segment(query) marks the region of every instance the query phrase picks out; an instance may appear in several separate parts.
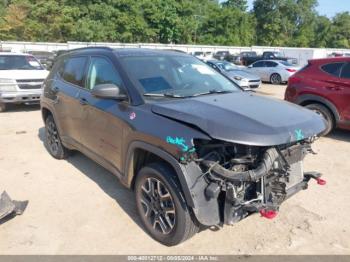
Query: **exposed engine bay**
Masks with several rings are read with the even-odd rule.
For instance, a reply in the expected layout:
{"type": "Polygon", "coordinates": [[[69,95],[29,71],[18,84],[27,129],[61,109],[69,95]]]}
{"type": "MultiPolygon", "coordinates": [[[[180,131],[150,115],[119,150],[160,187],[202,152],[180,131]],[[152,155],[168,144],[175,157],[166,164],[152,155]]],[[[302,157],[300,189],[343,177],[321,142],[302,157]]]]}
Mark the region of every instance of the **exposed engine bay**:
{"type": "Polygon", "coordinates": [[[263,217],[270,218],[275,217],[282,202],[301,190],[308,188],[308,181],[312,178],[318,181],[319,185],[326,182],[320,179],[321,174],[317,173],[304,173],[303,168],[303,160],[308,153],[314,153],[311,148],[311,144],[314,142],[315,138],[306,140],[287,145],[272,147],[264,147],[240,145],[219,141],[195,141],[196,147],[196,155],[187,155],[186,161],[195,161],[201,169],[203,174],[201,178],[206,181],[205,196],[209,199],[217,199],[220,209],[220,213],[221,221],[226,224],[233,224],[253,213],[260,212],[263,217]]]}

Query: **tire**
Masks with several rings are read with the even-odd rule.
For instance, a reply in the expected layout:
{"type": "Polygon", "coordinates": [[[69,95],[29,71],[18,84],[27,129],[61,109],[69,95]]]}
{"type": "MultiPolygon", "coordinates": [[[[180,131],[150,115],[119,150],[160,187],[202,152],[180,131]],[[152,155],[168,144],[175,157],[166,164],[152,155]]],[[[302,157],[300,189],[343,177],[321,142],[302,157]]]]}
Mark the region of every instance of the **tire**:
{"type": "Polygon", "coordinates": [[[282,83],[282,79],[280,75],[277,73],[275,73],[270,76],[270,80],[271,84],[278,85],[280,85],[282,83]]]}
{"type": "Polygon", "coordinates": [[[7,105],[4,103],[0,103],[0,112],[5,112],[7,108],[7,105]]]}
{"type": "Polygon", "coordinates": [[[49,152],[54,158],[59,159],[66,159],[69,155],[69,150],[63,146],[63,145],[60,138],[57,127],[53,118],[52,115],[48,115],[45,121],[45,140],[44,142],[45,146],[49,152]]]}
{"type": "Polygon", "coordinates": [[[175,178],[173,171],[163,163],[153,163],[141,169],[136,177],[135,188],[135,196],[137,209],[143,225],[152,238],[167,246],[174,246],[190,238],[198,232],[199,228],[193,220],[189,209],[184,198],[180,187],[175,178]]]}
{"type": "Polygon", "coordinates": [[[333,130],[335,126],[335,122],[334,117],[330,110],[324,106],[320,104],[310,104],[305,107],[317,113],[322,116],[325,120],[326,124],[326,130],[320,134],[323,136],[325,136],[327,135],[333,130]]]}

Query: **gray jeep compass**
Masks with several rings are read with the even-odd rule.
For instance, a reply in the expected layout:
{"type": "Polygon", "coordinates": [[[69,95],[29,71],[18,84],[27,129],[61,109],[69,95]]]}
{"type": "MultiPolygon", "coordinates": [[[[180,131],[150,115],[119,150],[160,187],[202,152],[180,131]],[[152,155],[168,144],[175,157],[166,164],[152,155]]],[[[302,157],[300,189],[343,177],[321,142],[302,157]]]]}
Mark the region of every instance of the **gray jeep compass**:
{"type": "Polygon", "coordinates": [[[271,218],[275,217],[282,202],[306,187],[312,178],[320,184],[325,183],[316,172],[303,173],[303,158],[312,151],[311,144],[325,128],[325,123],[319,115],[301,107],[280,100],[270,99],[242,90],[230,80],[196,58],[189,55],[177,52],[142,49],[113,49],[100,47],[73,50],[59,57],[44,84],[44,93],[41,99],[41,109],[46,128],[45,144],[50,154],[57,159],[67,158],[71,150],[78,150],[116,175],[124,185],[134,191],[138,212],[144,227],[154,239],[166,245],[175,245],[191,237],[201,228],[226,224],[231,225],[255,213],[260,213],[262,217],[271,218]]]}

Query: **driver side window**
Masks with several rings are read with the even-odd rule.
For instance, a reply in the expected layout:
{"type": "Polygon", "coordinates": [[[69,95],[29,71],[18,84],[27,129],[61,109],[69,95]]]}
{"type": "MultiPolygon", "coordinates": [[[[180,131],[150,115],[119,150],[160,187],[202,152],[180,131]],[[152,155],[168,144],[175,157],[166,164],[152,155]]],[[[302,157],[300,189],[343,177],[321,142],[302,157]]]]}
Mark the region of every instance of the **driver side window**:
{"type": "Polygon", "coordinates": [[[104,58],[98,57],[93,57],[92,56],[91,61],[89,68],[87,80],[87,86],[86,84],[87,89],[92,90],[96,85],[105,84],[114,84],[120,88],[121,88],[122,91],[122,82],[121,78],[119,74],[116,70],[113,64],[108,60],[104,58]]]}

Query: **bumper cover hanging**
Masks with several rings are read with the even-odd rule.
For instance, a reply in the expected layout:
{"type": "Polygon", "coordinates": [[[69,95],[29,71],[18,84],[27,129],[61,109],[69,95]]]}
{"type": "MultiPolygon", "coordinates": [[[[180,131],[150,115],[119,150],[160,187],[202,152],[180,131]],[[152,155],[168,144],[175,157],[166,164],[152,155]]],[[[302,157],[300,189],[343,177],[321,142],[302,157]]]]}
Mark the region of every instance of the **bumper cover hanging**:
{"type": "Polygon", "coordinates": [[[23,213],[26,208],[28,204],[28,201],[15,201],[10,198],[6,191],[5,191],[1,194],[0,199],[0,220],[4,219],[6,217],[10,216],[14,216],[23,214],[23,213]]]}

